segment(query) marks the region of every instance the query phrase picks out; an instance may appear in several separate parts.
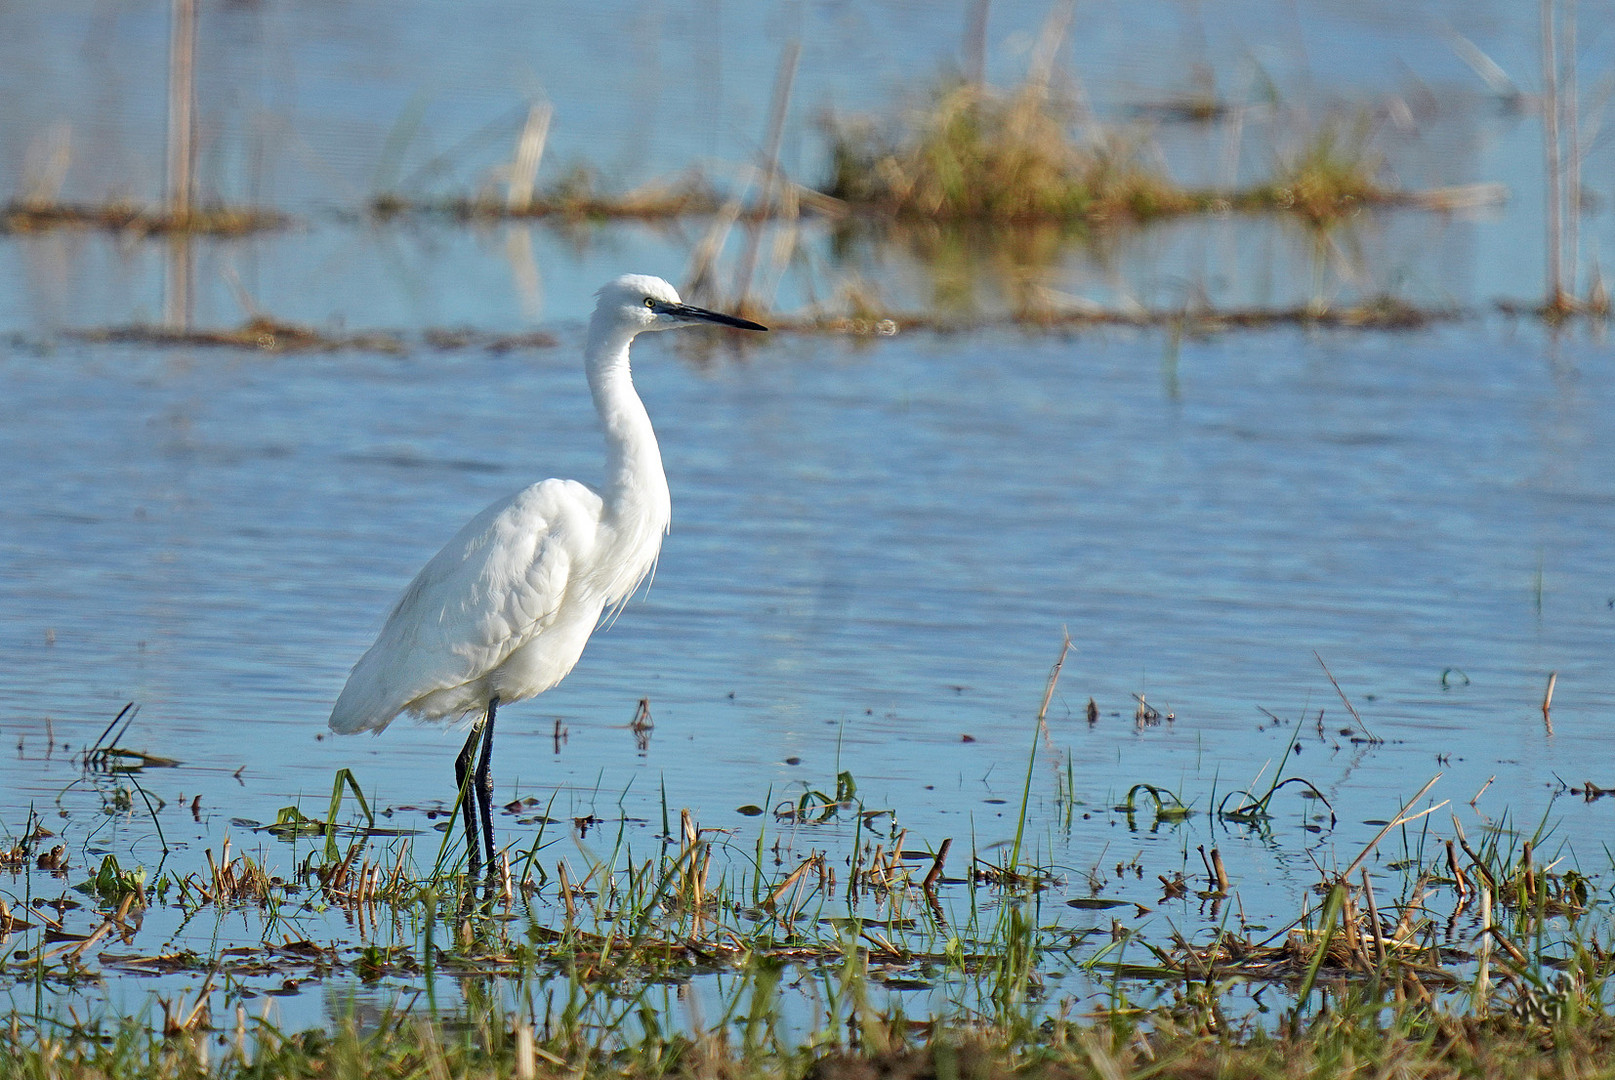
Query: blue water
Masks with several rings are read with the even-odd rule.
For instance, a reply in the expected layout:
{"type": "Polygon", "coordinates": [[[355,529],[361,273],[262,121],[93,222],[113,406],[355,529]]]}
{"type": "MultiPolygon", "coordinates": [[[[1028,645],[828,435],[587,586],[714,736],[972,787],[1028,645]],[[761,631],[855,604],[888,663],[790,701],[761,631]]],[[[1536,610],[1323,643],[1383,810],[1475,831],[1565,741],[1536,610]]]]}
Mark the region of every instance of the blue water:
{"type": "MultiPolygon", "coordinates": [[[[1615,391],[1598,345],[1497,323],[1395,336],[1274,331],[1168,344],[1163,333],[901,335],[871,343],[781,335],[747,351],[684,355],[661,339],[639,345],[638,378],[663,438],[676,516],[653,589],[595,642],[562,688],[502,714],[498,798],[559,793],[557,811],[643,818],[659,832],[662,797],[712,827],[755,829],[736,809],[855,775],[867,805],[893,808],[917,845],[1009,839],[1046,674],[1066,630],[1075,641],[1052,705],[1033,821],[1046,859],[1076,875],[1095,861],[1143,847],[1151,874],[1185,868],[1183,835],[1118,836],[1117,821],[1064,833],[1054,826],[1054,775],[1069,761],[1076,797],[1100,811],[1138,781],[1172,789],[1201,808],[1284,756],[1287,738],[1259,710],[1307,720],[1290,768],[1327,794],[1342,824],[1318,839],[1301,831],[1314,809],[1298,799],[1282,807],[1277,848],[1216,830],[1251,914],[1291,912],[1314,875],[1306,851],[1343,862],[1434,773],[1472,828],[1505,813],[1530,826],[1548,810],[1581,859],[1596,859],[1608,808],[1560,797],[1558,781],[1607,783],[1614,584],[1609,574],[1612,439],[1601,420],[1615,391]],[[1349,719],[1312,652],[1321,653],[1383,746],[1364,753],[1335,734],[1349,719]],[[657,726],[643,754],[625,725],[646,696],[657,726]],[[1135,730],[1132,694],[1176,715],[1172,724],[1135,730]],[[1550,737],[1537,710],[1548,671],[1558,671],[1550,737]],[[1081,714],[1090,695],[1102,714],[1091,729],[1081,714]],[[1464,805],[1494,775],[1475,812],[1464,805]]],[[[49,355],[11,350],[4,363],[5,520],[6,824],[56,799],[78,768],[42,745],[47,716],[59,741],[87,744],[126,699],[143,705],[130,745],[186,762],[143,778],[183,864],[240,827],[300,798],[320,810],[336,769],[349,766],[382,807],[432,805],[446,797],[457,734],[401,723],[379,739],[326,737],[322,722],[344,676],[401,584],[461,520],[504,491],[545,473],[592,476],[598,453],[576,359],[577,327],[560,325],[561,346],[538,354],[279,357],[65,344],[49,355]],[[202,795],[200,820],[177,804],[202,795]]],[[[136,857],[152,865],[155,842],[138,815],[125,822],[136,857]]],[[[98,804],[82,786],[60,804],[82,814],[98,804]]]]}
{"type": "MultiPolygon", "coordinates": [[[[1418,332],[910,331],[887,337],[656,338],[635,346],[636,377],[658,429],[674,498],[674,524],[655,579],[555,692],[501,712],[497,797],[554,799],[555,817],[631,817],[648,851],[667,805],[750,844],[759,822],[736,812],[855,778],[865,806],[891,808],[915,849],[954,839],[956,863],[1011,837],[1033,747],[1030,850],[1060,876],[1056,899],[1087,895],[1090,869],[1138,858],[1143,873],[1105,889],[1190,925],[1195,907],[1161,903],[1154,875],[1199,871],[1195,845],[1220,846],[1251,921],[1293,918],[1322,865],[1343,865],[1433,775],[1436,831],[1546,820],[1602,888],[1610,804],[1565,797],[1566,785],[1615,786],[1606,727],[1615,703],[1614,380],[1603,336],[1484,314],[1490,299],[1541,291],[1532,121],[1481,102],[1435,31],[1448,18],[1513,71],[1531,71],[1516,12],[1434,8],[1411,22],[1253,4],[1198,30],[1190,8],[1081,7],[1069,64],[1108,109],[1180,89],[1184,55],[1268,68],[1305,102],[1439,85],[1463,106],[1384,133],[1398,169],[1422,185],[1501,179],[1516,196],[1482,215],[1368,214],[1321,241],[1286,223],[1216,218],[1065,247],[1029,276],[1053,301],[1174,308],[1201,294],[1223,304],[1341,303],[1386,292],[1482,312],[1418,332]],[[1280,764],[1328,797],[1339,824],[1308,800],[1281,796],[1265,835],[1212,825],[1204,813],[1231,789],[1264,787],[1280,764]],[[1137,782],[1175,791],[1202,813],[1179,827],[1133,833],[1110,807],[1137,782]],[[1073,640],[1041,736],[1033,721],[1065,633],[1073,640]],[[627,726],[644,697],[656,724],[643,751],[627,726]],[[1136,727],[1135,694],[1174,719],[1136,727]],[[1549,672],[1557,672],[1550,734],[1539,709],[1549,672]],[[1362,717],[1350,718],[1318,660],[1320,655],[1362,717]]],[[[35,807],[70,847],[67,875],[0,875],[8,904],[75,885],[109,851],[125,864],[192,873],[226,836],[285,873],[300,854],[250,829],[292,802],[321,814],[340,767],[429,847],[460,733],[400,723],[379,739],[327,737],[323,722],[345,675],[416,568],[481,506],[545,475],[595,478],[601,454],[577,357],[591,290],[624,269],[679,277],[707,225],[468,229],[436,221],[371,227],[337,213],[375,190],[386,135],[419,92],[428,117],[399,174],[538,92],[557,105],[551,155],[591,159],[627,184],[697,161],[743,161],[758,142],[778,48],[793,35],[806,42],[786,164],[811,172],[810,111],[828,101],[873,106],[954,50],[960,21],[910,6],[706,7],[700,17],[651,4],[536,25],[533,10],[497,7],[452,29],[380,7],[206,9],[204,80],[245,72],[203,110],[217,134],[202,156],[209,190],[293,209],[299,228],[248,240],[196,244],[195,321],[230,326],[256,311],[325,328],[394,330],[405,350],[288,354],[87,342],[65,331],[162,318],[166,246],[78,232],[0,240],[0,824],[15,834],[35,807]],[[102,806],[115,782],[83,778],[72,756],[129,700],[142,707],[126,743],[184,763],[141,776],[173,854],[163,863],[149,813],[102,806]],[[553,332],[556,347],[503,353],[430,348],[421,329],[553,332]]],[[[65,195],[155,192],[161,113],[156,69],[83,77],[91,62],[136,40],[160,52],[162,13],[83,6],[47,21],[25,8],[0,13],[0,41],[38,43],[1,72],[0,146],[20,185],[27,143],[64,115],[80,140],[65,195]]],[[[837,245],[816,222],[776,293],[784,311],[828,295],[853,272],[903,310],[964,296],[989,315],[1016,292],[985,248],[939,271],[918,246],[837,245]]],[[[186,926],[157,906],[135,950],[259,938],[249,919],[186,926]]],[[[995,3],[992,70],[1013,76],[1045,9],[995,3]]],[[[1212,160],[1225,131],[1161,134],[1175,160],[1212,160]]],[[[106,994],[122,1008],[174,983],[111,974],[106,994]]],[[[496,150],[468,154],[434,190],[479,183],[496,150]]],[[[353,928],[313,917],[299,933],[351,944],[353,928]]],[[[279,1000],[295,1021],[335,1006],[306,995],[279,1000]]],[[[531,828],[501,818],[501,842],[530,843],[531,828]]],[[[1589,218],[1591,253],[1609,222],[1589,218]]]]}
{"type": "MultiPolygon", "coordinates": [[[[390,4],[205,6],[199,20],[197,185],[200,198],[290,211],[301,226],[294,234],[199,246],[194,306],[202,325],[236,324],[251,306],[282,318],[357,326],[459,321],[498,326],[574,316],[598,281],[629,265],[679,276],[706,223],[653,231],[440,230],[407,223],[375,233],[341,226],[382,191],[423,199],[500,192],[530,102],[554,108],[538,183],[543,188],[583,165],[611,192],[699,171],[724,192],[742,188],[763,147],[776,72],[790,43],[801,43],[780,158],[792,179],[815,185],[824,175],[823,115],[887,115],[963,62],[965,12],[912,3],[572,4],[554,7],[486,0],[445,13],[390,4]]],[[[1364,124],[1384,181],[1412,189],[1500,184],[1507,201],[1422,220],[1400,215],[1316,240],[1223,223],[1189,223],[1064,263],[1042,285],[1086,299],[1174,307],[1202,293],[1221,303],[1279,303],[1389,293],[1420,302],[1474,305],[1543,294],[1544,245],[1537,8],[1510,4],[1302,5],[1255,0],[1209,8],[1102,1],[1078,5],[1057,57],[1055,83],[1074,111],[1122,127],[1127,143],[1189,185],[1225,186],[1267,177],[1325,126],[1347,133],[1364,124]],[[1231,108],[1217,124],[1190,127],[1137,116],[1136,108],[1185,97],[1211,98],[1231,108]],[[1496,67],[1488,82],[1459,56],[1466,41],[1496,67]]],[[[83,1],[0,11],[0,191],[17,195],[156,203],[164,188],[166,5],[117,8],[83,1]]],[[[61,233],[0,244],[0,331],[156,320],[163,316],[163,244],[61,233]]],[[[1610,141],[1596,138],[1596,85],[1614,60],[1605,3],[1580,3],[1577,44],[1588,136],[1583,186],[1589,196],[1574,291],[1582,296],[1610,245],[1610,141]]],[[[1022,79],[1054,5],[1042,0],[991,3],[986,73],[1002,86],[1022,79]]],[[[834,292],[847,268],[815,249],[785,277],[782,306],[834,292]]],[[[865,272],[898,305],[931,299],[888,255],[865,272]]]]}

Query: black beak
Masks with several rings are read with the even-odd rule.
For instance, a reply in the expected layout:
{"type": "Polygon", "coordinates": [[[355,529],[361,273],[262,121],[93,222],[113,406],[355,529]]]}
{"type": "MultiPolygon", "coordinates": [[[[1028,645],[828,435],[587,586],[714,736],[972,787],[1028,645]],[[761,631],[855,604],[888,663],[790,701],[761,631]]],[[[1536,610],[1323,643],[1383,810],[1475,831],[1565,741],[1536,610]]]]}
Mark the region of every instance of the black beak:
{"type": "Polygon", "coordinates": [[[693,322],[699,321],[756,331],[768,331],[767,327],[749,320],[685,304],[657,303],[654,307],[655,311],[693,322]]]}

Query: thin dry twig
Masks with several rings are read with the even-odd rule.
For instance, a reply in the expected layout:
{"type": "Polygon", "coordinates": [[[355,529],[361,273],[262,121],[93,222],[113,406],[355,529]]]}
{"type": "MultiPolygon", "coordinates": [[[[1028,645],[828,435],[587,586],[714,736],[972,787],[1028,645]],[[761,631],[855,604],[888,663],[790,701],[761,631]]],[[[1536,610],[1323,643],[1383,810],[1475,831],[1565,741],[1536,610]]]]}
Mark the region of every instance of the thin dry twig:
{"type": "Polygon", "coordinates": [[[1365,867],[1361,873],[1365,898],[1369,913],[1369,920],[1375,951],[1377,965],[1381,970],[1386,966],[1387,954],[1377,906],[1368,871],[1365,867]]]}
{"type": "Polygon", "coordinates": [[[1064,631],[1062,647],[1058,658],[1051,670],[1047,683],[1044,697],[1037,716],[1040,726],[1045,725],[1047,712],[1057,685],[1062,668],[1072,643],[1068,630],[1064,631]]]}
{"type": "Polygon", "coordinates": [[[1442,774],[1437,773],[1412,797],[1402,806],[1395,818],[1381,829],[1339,877],[1343,879],[1350,877],[1359,867],[1377,845],[1393,828],[1427,815],[1447,805],[1447,800],[1416,814],[1408,815],[1407,810],[1419,799],[1441,778],[1442,774]]]}
{"type": "Polygon", "coordinates": [[[1460,907],[1466,902],[1471,889],[1467,876],[1458,861],[1454,840],[1449,839],[1445,841],[1446,857],[1449,870],[1453,877],[1460,907]]]}
{"type": "Polygon", "coordinates": [[[762,906],[767,910],[773,911],[777,909],[778,901],[811,869],[817,868],[821,856],[815,855],[806,859],[781,882],[764,902],[762,906]]]}
{"type": "MultiPolygon", "coordinates": [[[[769,128],[761,167],[762,179],[761,203],[765,213],[773,210],[774,191],[779,173],[779,157],[787,113],[801,50],[801,40],[792,39],[782,52],[770,107],[769,128]]],[[[762,233],[761,225],[754,224],[748,234],[736,280],[735,295],[740,310],[748,310],[753,275],[762,233]]]]}
{"type": "Polygon", "coordinates": [[[922,882],[922,888],[929,892],[933,890],[943,871],[943,867],[952,843],[952,838],[945,838],[937,850],[932,865],[922,882]]]}
{"type": "Polygon", "coordinates": [[[511,164],[507,187],[506,209],[515,214],[531,211],[536,175],[542,160],[553,111],[552,106],[536,102],[531,105],[518,144],[516,155],[511,164]]]}
{"type": "Polygon", "coordinates": [[[1367,738],[1372,742],[1377,744],[1383,741],[1373,734],[1349,700],[1340,685],[1319,653],[1315,650],[1314,655],[1356,724],[1361,728],[1367,738]]]}

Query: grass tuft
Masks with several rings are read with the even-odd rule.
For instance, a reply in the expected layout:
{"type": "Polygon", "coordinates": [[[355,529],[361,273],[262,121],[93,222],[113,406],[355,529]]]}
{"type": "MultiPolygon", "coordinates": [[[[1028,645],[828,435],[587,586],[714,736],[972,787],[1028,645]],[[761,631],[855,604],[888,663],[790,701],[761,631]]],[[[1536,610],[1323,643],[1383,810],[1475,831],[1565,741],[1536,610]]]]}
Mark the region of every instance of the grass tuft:
{"type": "Polygon", "coordinates": [[[825,192],[848,203],[902,217],[968,220],[1026,221],[1123,216],[1140,219],[1195,209],[1194,199],[1157,171],[1145,165],[1135,145],[1113,134],[1087,145],[1072,138],[1073,108],[1045,85],[1030,80],[1010,92],[963,81],[942,86],[927,103],[886,128],[867,120],[827,123],[831,164],[825,192]]]}
{"type": "Polygon", "coordinates": [[[1295,213],[1315,227],[1328,227],[1368,205],[1418,201],[1379,181],[1384,159],[1374,148],[1369,117],[1327,118],[1279,162],[1271,180],[1232,192],[1191,189],[1180,185],[1150,160],[1149,146],[1141,136],[1088,122],[1078,138],[1076,109],[1042,82],[1030,79],[1009,92],[969,82],[946,83],[926,101],[887,124],[868,119],[826,121],[831,163],[824,191],[855,208],[900,219],[997,223],[1082,222],[1090,225],[1113,221],[1143,223],[1167,216],[1228,210],[1295,213]]]}
{"type": "Polygon", "coordinates": [[[1326,120],[1302,142],[1299,148],[1282,159],[1272,184],[1260,186],[1242,194],[1235,204],[1246,210],[1290,209],[1316,227],[1327,227],[1358,211],[1365,205],[1395,201],[1399,195],[1378,181],[1384,160],[1372,147],[1372,130],[1368,117],[1360,116],[1348,124],[1337,117],[1326,120]]]}

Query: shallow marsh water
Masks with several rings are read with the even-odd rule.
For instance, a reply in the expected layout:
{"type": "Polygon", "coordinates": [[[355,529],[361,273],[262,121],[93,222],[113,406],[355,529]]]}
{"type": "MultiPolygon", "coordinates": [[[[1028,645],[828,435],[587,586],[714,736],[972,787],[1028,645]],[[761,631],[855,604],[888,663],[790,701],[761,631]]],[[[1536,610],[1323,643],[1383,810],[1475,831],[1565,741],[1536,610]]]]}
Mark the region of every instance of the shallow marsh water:
{"type": "MultiPolygon", "coordinates": [[[[1614,377],[1602,336],[1483,316],[1407,334],[1276,329],[1203,335],[1166,328],[649,340],[636,347],[636,376],[660,432],[676,509],[658,575],[557,691],[503,714],[497,795],[553,806],[548,851],[586,862],[622,820],[643,853],[682,807],[747,851],[761,829],[805,852],[847,848],[851,826],[800,826],[744,815],[853,776],[867,808],[889,808],[916,850],[954,839],[953,874],[1013,836],[1030,752],[1029,856],[1057,875],[1048,903],[1064,926],[1107,929],[1115,913],[1062,907],[1095,891],[1150,907],[1124,921],[1159,935],[1208,920],[1197,898],[1163,901],[1155,876],[1199,872],[1198,844],[1223,850],[1245,918],[1278,928],[1307,904],[1321,865],[1343,865],[1431,776],[1472,836],[1490,819],[1530,831],[1542,820],[1605,891],[1609,801],[1567,796],[1570,785],[1615,786],[1607,726],[1615,700],[1614,377]],[[1280,762],[1326,795],[1338,820],[1288,788],[1262,831],[1214,823],[1207,813],[1232,789],[1263,786],[1280,762]],[[1139,782],[1176,792],[1199,813],[1174,824],[1111,809],[1139,782]],[[1032,722],[1065,631],[1073,641],[1042,736],[1032,722]],[[1320,653],[1381,745],[1366,746],[1319,664],[1320,653]],[[642,697],[656,724],[644,748],[628,726],[642,697]],[[1174,719],[1135,725],[1135,693],[1174,719]],[[1549,671],[1558,673],[1549,735],[1539,709],[1549,671]]],[[[229,120],[252,93],[221,109],[203,183],[233,198],[242,190],[303,215],[295,231],[195,246],[193,318],[232,326],[253,310],[322,327],[398,331],[404,351],[289,354],[85,342],[63,331],[161,319],[168,253],[164,244],[73,233],[5,239],[0,257],[0,824],[15,834],[35,808],[70,846],[67,872],[0,876],[9,903],[67,892],[107,853],[151,871],[196,872],[225,839],[284,873],[308,852],[254,829],[287,804],[323,815],[335,770],[350,767],[388,822],[434,851],[459,734],[402,722],[379,739],[324,736],[330,703],[397,592],[431,552],[483,504],[546,474],[593,478],[600,452],[576,355],[591,289],[627,268],[678,276],[707,223],[560,230],[418,222],[373,228],[344,213],[371,191],[386,139],[420,81],[410,23],[355,92],[277,98],[275,67],[251,67],[315,151],[305,156],[229,120]],[[73,756],[131,699],[142,709],[124,744],[182,761],[140,776],[172,855],[127,779],[85,775],[73,756]],[[488,332],[552,331],[556,347],[505,352],[426,347],[423,329],[466,325],[488,332]]],[[[1472,308],[1540,291],[1532,127],[1514,113],[1462,94],[1457,112],[1385,132],[1399,174],[1420,185],[1501,179],[1516,196],[1479,217],[1371,214],[1322,237],[1264,219],[1199,220],[1010,256],[970,242],[849,246],[815,223],[777,298],[789,310],[857,271],[897,306],[1002,311],[1026,285],[1113,308],[1348,303],[1385,294],[1472,308]]],[[[626,182],[660,175],[698,155],[749,156],[781,43],[806,32],[798,132],[833,87],[868,105],[933,67],[958,30],[878,4],[876,23],[824,33],[811,6],[710,44],[725,59],[749,30],[770,44],[697,86],[700,148],[657,136],[654,82],[590,97],[557,77],[556,156],[609,144],[626,182]],[[855,80],[830,62],[852,45],[880,54],[855,80]]],[[[1438,36],[1331,12],[1295,23],[1285,42],[1330,40],[1311,67],[1259,40],[1255,51],[1308,103],[1384,90],[1405,62],[1418,80],[1462,82],[1438,36]]],[[[109,157],[78,154],[65,194],[95,199],[140,170],[144,95],[71,78],[61,106],[109,157]]],[[[1182,47],[1129,48],[1161,28],[1124,19],[1116,5],[1076,45],[1084,77],[1112,109],[1181,87],[1182,47]]],[[[263,5],[219,10],[241,32],[208,61],[227,71],[232,48],[326,80],[366,35],[263,5]],[[335,53],[298,46],[324,34],[335,53]]],[[[446,96],[401,173],[532,91],[519,74],[461,57],[479,92],[446,96]]],[[[183,916],[154,904],[133,949],[148,953],[260,942],[267,924],[251,909],[183,916]]],[[[0,41],[41,41],[68,73],[148,23],[132,11],[96,24],[50,23],[0,41]]],[[[385,1001],[419,981],[399,976],[362,989],[346,975],[276,1000],[289,1025],[385,1001]]],[[[105,984],[50,990],[51,1002],[130,1008],[202,981],[201,971],[139,977],[108,967],[105,984]]],[[[413,939],[411,929],[362,930],[326,910],[281,912],[274,933],[329,944],[413,939]]],[[[992,68],[1018,77],[1042,11],[998,4],[992,68]]],[[[54,116],[16,81],[51,74],[0,63],[21,102],[0,128],[11,161],[54,116]]],[[[1512,8],[1471,24],[1467,4],[1446,13],[1517,71],[1512,8]]],[[[1218,128],[1160,135],[1173,161],[1206,162],[1234,145],[1218,128]]],[[[657,51],[674,18],[632,38],[676,75],[691,53],[657,51]]],[[[1235,173],[1265,173],[1272,133],[1251,138],[1235,173]]],[[[503,815],[500,840],[527,846],[537,828],[503,815]]],[[[1219,24],[1207,61],[1238,55],[1219,24]]],[[[1237,22],[1255,35],[1266,8],[1248,4],[1237,22]]],[[[973,897],[944,889],[955,923],[973,897]]],[[[38,986],[18,983],[11,1000],[32,1007],[38,986]]],[[[1101,993],[1073,971],[1063,993],[1101,993]]],[[[1610,225],[1589,217],[1590,252],[1610,225]]],[[[1406,855],[1397,835],[1378,860],[1406,855]]]]}
{"type": "MultiPolygon", "coordinates": [[[[749,849],[760,825],[737,808],[775,805],[851,772],[867,808],[891,808],[914,848],[988,849],[1013,837],[1036,711],[1064,629],[1074,640],[1037,753],[1030,821],[1036,860],[1061,874],[1060,899],[1090,894],[1089,870],[1135,861],[1145,873],[1107,881],[1103,894],[1157,907],[1156,874],[1197,873],[1197,844],[1222,848],[1248,919],[1279,925],[1302,907],[1319,863],[1344,863],[1432,775],[1472,830],[1505,815],[1528,832],[1546,815],[1596,881],[1609,804],[1565,797],[1563,782],[1607,785],[1615,584],[1608,574],[1615,443],[1604,423],[1615,389],[1600,343],[1487,322],[1395,336],[1271,330],[1170,343],[1166,332],[910,334],[866,341],[780,335],[741,351],[727,341],[641,343],[635,367],[669,462],[676,517],[653,588],[595,641],[562,688],[503,714],[497,800],[534,796],[558,818],[629,819],[647,847],[662,830],[664,801],[749,849]],[[1211,825],[1203,812],[1284,759],[1331,800],[1338,826],[1311,800],[1281,797],[1270,831],[1211,825]],[[1171,789],[1202,813],[1181,825],[1132,824],[1109,809],[1137,782],[1171,789]],[[1311,653],[1321,653],[1382,746],[1355,745],[1338,730],[1355,726],[1311,653]],[[644,751],[627,727],[642,696],[656,724],[644,751]],[[1548,671],[1558,671],[1550,737],[1538,709],[1548,671]],[[1133,693],[1176,719],[1136,727],[1133,693]],[[1068,770],[1078,816],[1069,822],[1057,790],[1068,770]]],[[[126,745],[184,761],[143,775],[178,867],[196,866],[225,836],[284,873],[299,856],[251,827],[294,801],[320,816],[336,769],[349,766],[392,825],[437,838],[424,812],[447,798],[457,734],[401,722],[378,739],[326,737],[328,705],[398,588],[464,517],[533,476],[594,474],[599,450],[575,356],[579,328],[563,324],[556,349],[521,353],[283,356],[61,343],[47,353],[9,349],[3,364],[6,537],[4,823],[61,807],[76,883],[103,851],[154,868],[158,840],[142,805],[110,813],[63,746],[87,745],[126,699],[143,707],[126,745]]],[[[175,943],[251,932],[232,919],[173,930],[175,943]]],[[[316,940],[346,941],[353,929],[309,914],[316,940]]],[[[499,837],[525,848],[536,832],[504,817],[499,837]]]]}

